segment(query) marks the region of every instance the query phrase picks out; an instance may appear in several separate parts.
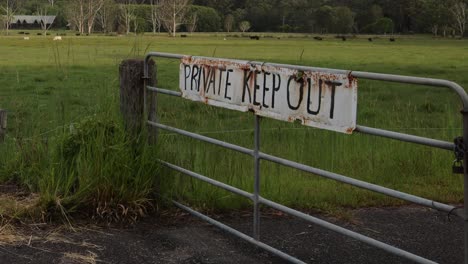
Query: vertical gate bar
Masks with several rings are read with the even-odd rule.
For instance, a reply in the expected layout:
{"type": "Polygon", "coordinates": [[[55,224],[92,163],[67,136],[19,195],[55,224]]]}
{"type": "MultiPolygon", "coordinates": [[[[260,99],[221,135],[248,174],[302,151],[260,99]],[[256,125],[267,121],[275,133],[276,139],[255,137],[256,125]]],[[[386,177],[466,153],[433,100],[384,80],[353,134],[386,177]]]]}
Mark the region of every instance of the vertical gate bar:
{"type": "Polygon", "coordinates": [[[255,176],[254,183],[254,200],[253,198],[254,206],[254,224],[253,222],[254,239],[259,240],[260,238],[260,210],[259,206],[260,206],[259,200],[260,186],[260,160],[259,156],[260,146],[260,122],[261,116],[255,115],[254,149],[254,170],[255,176]]]}
{"type": "MultiPolygon", "coordinates": [[[[146,57],[144,61],[144,73],[143,80],[144,84],[143,99],[143,117],[144,123],[142,124],[146,125],[146,130],[149,131],[150,131],[150,129],[147,125],[146,123],[149,119],[149,112],[147,100],[148,94],[149,92],[147,86],[148,88],[149,82],[149,57],[146,57]]],[[[148,137],[148,140],[150,140],[150,137],[148,137]]]]}
{"type": "Polygon", "coordinates": [[[147,90],[149,75],[149,65],[148,65],[150,57],[146,57],[144,61],[144,74],[143,78],[144,82],[144,90],[143,94],[144,100],[144,110],[143,114],[145,122],[148,120],[147,117],[147,98],[148,88],[147,90]]]}
{"type": "MultiPolygon", "coordinates": [[[[465,264],[468,264],[468,153],[465,151],[464,156],[464,163],[463,161],[464,169],[464,254],[465,264]]],[[[463,116],[463,143],[465,146],[465,150],[467,146],[468,140],[468,109],[465,108],[462,112],[463,116]]]]}
{"type": "Polygon", "coordinates": [[[144,82],[144,92],[143,94],[144,96],[143,114],[145,125],[149,118],[148,99],[148,95],[149,93],[148,88],[150,76],[149,75],[149,62],[151,57],[147,56],[144,61],[144,74],[143,78],[144,82]]]}
{"type": "MultiPolygon", "coordinates": [[[[148,86],[156,86],[158,77],[157,74],[157,65],[155,61],[151,60],[151,57],[147,56],[144,61],[144,74],[143,78],[144,84],[144,113],[143,113],[145,125],[147,121],[157,122],[157,91],[149,91],[148,86]]],[[[158,131],[156,127],[147,126],[148,138],[148,142],[151,144],[155,144],[158,136],[158,131]]]]}

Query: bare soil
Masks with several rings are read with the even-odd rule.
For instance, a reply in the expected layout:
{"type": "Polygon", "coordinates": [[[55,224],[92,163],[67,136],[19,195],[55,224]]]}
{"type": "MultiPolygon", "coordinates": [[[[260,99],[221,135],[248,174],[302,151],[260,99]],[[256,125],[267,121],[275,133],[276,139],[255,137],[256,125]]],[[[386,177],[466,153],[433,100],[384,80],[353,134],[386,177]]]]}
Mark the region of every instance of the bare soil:
{"type": "MultiPolygon", "coordinates": [[[[181,212],[177,217],[157,216],[149,217],[129,228],[100,227],[87,225],[75,227],[75,231],[46,225],[38,225],[22,229],[6,243],[0,243],[0,263],[62,263],[171,263],[192,264],[225,263],[284,263],[285,261],[193,217],[181,212]]],[[[463,221],[455,216],[449,218],[446,214],[416,207],[400,207],[398,208],[373,208],[354,210],[348,213],[346,220],[322,215],[316,216],[344,227],[357,231],[374,238],[441,263],[463,263],[463,221]]],[[[410,263],[410,262],[354,240],[297,219],[282,215],[268,213],[262,219],[262,240],[308,263],[410,263]]],[[[251,235],[252,225],[252,217],[248,214],[237,213],[230,215],[216,215],[212,217],[251,235]]]]}

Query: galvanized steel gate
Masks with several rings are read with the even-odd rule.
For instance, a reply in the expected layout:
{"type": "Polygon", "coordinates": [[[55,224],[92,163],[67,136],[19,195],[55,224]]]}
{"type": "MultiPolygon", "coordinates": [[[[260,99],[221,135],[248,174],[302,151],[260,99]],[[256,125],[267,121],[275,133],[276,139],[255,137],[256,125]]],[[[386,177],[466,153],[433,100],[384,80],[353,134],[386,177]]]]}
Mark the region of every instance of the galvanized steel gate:
{"type": "MultiPolygon", "coordinates": [[[[227,226],[175,201],[172,202],[178,207],[230,233],[235,235],[292,263],[305,263],[291,256],[260,241],[259,235],[260,225],[260,212],[259,208],[261,204],[305,220],[309,222],[350,237],[401,257],[420,263],[436,263],[427,259],[333,224],[266,199],[260,196],[260,160],[265,160],[293,168],[361,188],[455,215],[464,219],[465,264],[468,264],[468,207],[459,208],[380,186],[302,164],[267,154],[260,151],[260,117],[256,114],[255,119],[254,149],[250,149],[172,127],[149,120],[147,122],[150,126],[182,135],[252,156],[254,161],[254,193],[247,192],[164,161],[158,161],[163,165],[174,170],[252,200],[254,205],[254,223],[253,237],[247,235],[227,226]]],[[[445,80],[382,74],[340,70],[250,61],[248,63],[254,67],[278,67],[303,71],[319,71],[334,74],[342,74],[356,78],[449,88],[459,96],[463,105],[462,115],[463,119],[463,142],[468,142],[468,95],[462,87],[456,83],[445,80]]],[[[468,157],[464,143],[457,147],[454,143],[374,128],[357,125],[354,131],[366,134],[389,138],[451,151],[461,147],[463,152],[464,196],[464,201],[468,200],[468,157]]],[[[178,54],[151,52],[145,57],[145,79],[148,79],[148,67],[150,59],[154,57],[182,60],[202,59],[214,61],[218,58],[197,57],[178,54]]],[[[181,92],[145,85],[146,89],[145,93],[152,92],[178,97],[183,96],[181,92]]],[[[151,116],[156,114],[154,108],[151,116]]]]}

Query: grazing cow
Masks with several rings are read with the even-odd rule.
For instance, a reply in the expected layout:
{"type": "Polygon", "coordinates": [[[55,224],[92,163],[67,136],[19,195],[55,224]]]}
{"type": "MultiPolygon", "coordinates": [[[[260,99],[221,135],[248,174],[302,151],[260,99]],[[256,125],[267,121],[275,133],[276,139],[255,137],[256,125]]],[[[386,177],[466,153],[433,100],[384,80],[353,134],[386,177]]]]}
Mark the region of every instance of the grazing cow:
{"type": "Polygon", "coordinates": [[[22,38],[25,40],[29,40],[31,38],[27,37],[22,38]]]}
{"type": "Polygon", "coordinates": [[[53,40],[56,41],[61,41],[62,39],[62,37],[60,36],[55,36],[53,40]]]}
{"type": "Polygon", "coordinates": [[[372,38],[368,38],[368,41],[371,42],[374,40],[372,38]]]}
{"type": "Polygon", "coordinates": [[[257,40],[261,39],[260,38],[259,36],[250,36],[250,39],[257,40]]]}
{"type": "Polygon", "coordinates": [[[397,40],[394,38],[390,38],[390,40],[389,38],[390,42],[395,42],[397,40]]]}
{"type": "Polygon", "coordinates": [[[319,40],[320,41],[324,39],[321,37],[315,36],[317,37],[314,37],[315,40],[319,40]]]}

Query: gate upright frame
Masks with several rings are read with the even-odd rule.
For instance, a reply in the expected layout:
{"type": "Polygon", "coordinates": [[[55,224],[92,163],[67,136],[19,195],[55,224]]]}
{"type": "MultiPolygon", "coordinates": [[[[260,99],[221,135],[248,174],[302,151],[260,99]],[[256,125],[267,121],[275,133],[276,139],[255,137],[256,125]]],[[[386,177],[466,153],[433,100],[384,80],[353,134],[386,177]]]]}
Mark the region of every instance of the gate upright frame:
{"type": "MultiPolygon", "coordinates": [[[[363,242],[398,256],[420,263],[436,263],[430,260],[333,224],[266,199],[260,196],[260,161],[264,160],[272,162],[364,189],[372,191],[461,217],[464,221],[464,263],[468,264],[468,207],[459,208],[381,186],[358,180],[339,174],[323,170],[267,154],[260,151],[260,117],[255,114],[254,133],[254,149],[250,149],[194,133],[158,123],[154,119],[146,121],[149,126],[172,132],[252,156],[254,160],[254,193],[249,193],[245,191],[169,163],[165,161],[158,160],[162,165],[184,174],[252,200],[254,206],[253,229],[253,236],[251,237],[175,201],[172,202],[178,207],[222,229],[278,256],[292,263],[305,263],[300,260],[268,245],[260,241],[260,205],[265,205],[272,208],[297,217],[312,223],[363,242]]],[[[448,88],[458,95],[463,105],[461,112],[463,121],[463,143],[465,152],[463,157],[464,191],[464,201],[468,201],[468,158],[466,144],[468,140],[468,95],[462,87],[454,82],[446,80],[356,71],[351,71],[323,68],[251,61],[244,61],[254,66],[262,66],[280,67],[303,71],[317,71],[335,74],[344,74],[355,78],[429,86],[443,88],[448,88]]],[[[455,143],[423,137],[381,129],[357,125],[355,132],[403,141],[451,151],[455,150],[455,143]]],[[[150,52],[145,56],[144,79],[149,81],[148,71],[149,63],[152,58],[161,58],[181,60],[185,58],[199,59],[220,60],[220,58],[216,58],[157,52],[150,52]]],[[[147,93],[150,92],[180,97],[183,93],[148,85],[145,81],[145,107],[147,103],[147,93]]],[[[156,108],[154,104],[151,108],[154,112],[146,114],[156,116],[156,108]]]]}

